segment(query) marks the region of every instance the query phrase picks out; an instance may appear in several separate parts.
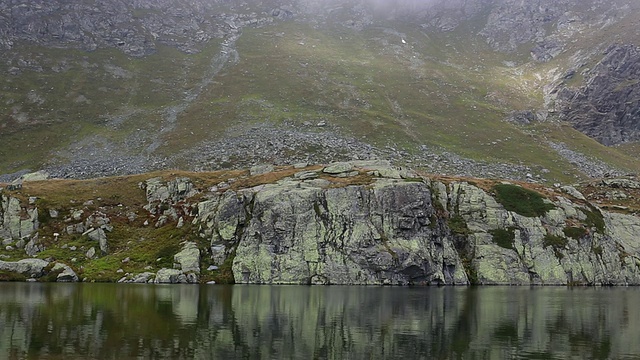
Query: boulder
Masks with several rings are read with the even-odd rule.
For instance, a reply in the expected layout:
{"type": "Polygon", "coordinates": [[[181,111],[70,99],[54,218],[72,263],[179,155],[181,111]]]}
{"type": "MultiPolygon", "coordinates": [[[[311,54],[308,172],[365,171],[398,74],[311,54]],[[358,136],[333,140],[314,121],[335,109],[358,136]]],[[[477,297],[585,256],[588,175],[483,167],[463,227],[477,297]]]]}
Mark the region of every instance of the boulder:
{"type": "Polygon", "coordinates": [[[200,251],[197,246],[194,242],[186,242],[183,246],[182,250],[174,256],[174,261],[179,269],[184,273],[191,273],[200,274],[200,251]]]}
{"type": "Polygon", "coordinates": [[[65,264],[61,263],[56,263],[51,270],[53,272],[59,272],[56,278],[56,282],[78,282],[78,275],[74,272],[72,268],[65,264]]]}
{"type": "Polygon", "coordinates": [[[49,262],[39,259],[25,259],[15,262],[10,262],[0,261],[0,271],[7,271],[12,272],[19,273],[28,277],[35,278],[42,276],[45,268],[49,265],[49,262]]]}
{"type": "Polygon", "coordinates": [[[334,163],[329,165],[323,169],[323,172],[329,174],[338,174],[346,172],[350,172],[354,168],[353,164],[352,164],[348,162],[342,162],[340,163],[334,163]]]}
{"type": "Polygon", "coordinates": [[[107,254],[109,249],[108,248],[107,238],[105,232],[102,228],[99,228],[95,229],[90,229],[90,230],[86,232],[86,234],[91,240],[96,241],[99,243],[99,247],[103,254],[107,254]]]}
{"type": "Polygon", "coordinates": [[[158,271],[155,278],[154,283],[159,284],[174,284],[179,283],[180,277],[185,275],[180,270],[163,268],[158,271]]]}

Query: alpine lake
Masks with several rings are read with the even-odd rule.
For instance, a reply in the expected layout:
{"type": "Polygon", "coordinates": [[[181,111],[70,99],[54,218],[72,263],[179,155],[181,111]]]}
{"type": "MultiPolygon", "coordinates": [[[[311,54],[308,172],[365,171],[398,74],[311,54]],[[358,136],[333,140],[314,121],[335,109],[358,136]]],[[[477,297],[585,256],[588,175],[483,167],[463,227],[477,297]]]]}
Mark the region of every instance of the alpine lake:
{"type": "Polygon", "coordinates": [[[546,287],[387,287],[341,286],[177,285],[0,283],[0,359],[640,359],[640,288],[546,287]]]}

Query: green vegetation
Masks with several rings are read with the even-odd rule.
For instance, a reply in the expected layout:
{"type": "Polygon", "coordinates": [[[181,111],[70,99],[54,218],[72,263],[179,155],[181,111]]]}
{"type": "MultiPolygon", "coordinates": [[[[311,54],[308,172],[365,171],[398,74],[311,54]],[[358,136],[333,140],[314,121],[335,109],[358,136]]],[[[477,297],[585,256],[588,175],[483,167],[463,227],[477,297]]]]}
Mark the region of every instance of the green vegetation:
{"type": "Polygon", "coordinates": [[[27,280],[26,276],[23,275],[18,273],[1,270],[0,271],[0,282],[22,282],[27,280]]]}
{"type": "Polygon", "coordinates": [[[515,212],[523,216],[530,217],[542,216],[548,211],[555,208],[554,205],[545,202],[543,196],[536,192],[516,185],[508,184],[499,184],[492,187],[496,195],[496,200],[505,207],[506,210],[515,212]]]}
{"type": "Polygon", "coordinates": [[[585,214],[586,218],[585,223],[589,228],[595,228],[597,233],[603,234],[605,230],[605,223],[604,218],[602,214],[598,209],[591,205],[589,210],[583,209],[580,210],[585,214]]]}
{"type": "Polygon", "coordinates": [[[565,236],[573,239],[578,240],[585,236],[588,232],[587,230],[581,227],[566,227],[562,230],[565,236]]]}
{"type": "Polygon", "coordinates": [[[515,228],[509,228],[507,229],[499,229],[489,230],[489,232],[492,236],[492,241],[502,248],[508,249],[515,250],[514,244],[515,238],[515,228]]]}
{"type": "Polygon", "coordinates": [[[55,271],[53,271],[53,267],[57,264],[54,262],[50,262],[49,265],[44,268],[43,273],[44,271],[44,276],[38,278],[38,282],[56,282],[57,280],[58,275],[64,271],[64,269],[59,269],[55,271]]]}
{"type": "Polygon", "coordinates": [[[453,234],[462,235],[468,235],[470,232],[466,223],[466,222],[462,216],[458,215],[454,215],[454,216],[450,218],[447,222],[447,224],[449,228],[453,234]]]}
{"type": "Polygon", "coordinates": [[[598,246],[592,246],[591,251],[598,256],[602,257],[603,251],[603,249],[601,245],[596,245],[598,246]]]}
{"type": "Polygon", "coordinates": [[[552,247],[557,258],[560,260],[565,257],[564,256],[561,251],[565,249],[568,244],[568,240],[567,238],[550,234],[546,234],[543,239],[543,244],[544,248],[552,247]]]}

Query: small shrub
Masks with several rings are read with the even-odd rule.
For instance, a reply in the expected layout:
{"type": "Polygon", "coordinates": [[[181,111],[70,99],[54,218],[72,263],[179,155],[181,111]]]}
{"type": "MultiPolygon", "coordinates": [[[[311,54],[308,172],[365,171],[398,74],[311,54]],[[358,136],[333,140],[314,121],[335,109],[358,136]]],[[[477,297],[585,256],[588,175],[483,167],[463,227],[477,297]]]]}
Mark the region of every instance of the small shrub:
{"type": "Polygon", "coordinates": [[[225,260],[218,270],[214,272],[212,277],[214,281],[218,284],[235,284],[235,280],[234,275],[232,269],[233,262],[236,254],[236,250],[234,249],[225,260]]]}
{"type": "Polygon", "coordinates": [[[591,249],[593,253],[601,257],[602,257],[603,251],[603,250],[602,246],[598,245],[599,246],[592,246],[592,249],[591,249]]]}
{"type": "Polygon", "coordinates": [[[506,210],[515,212],[523,216],[530,217],[543,216],[546,212],[555,208],[552,204],[548,204],[544,202],[544,197],[538,193],[512,184],[499,184],[493,187],[496,195],[496,201],[503,205],[506,210]]]}
{"type": "Polygon", "coordinates": [[[601,212],[596,208],[590,205],[590,210],[582,209],[581,211],[585,214],[586,218],[585,223],[589,228],[596,228],[597,233],[603,234],[605,229],[605,223],[604,218],[601,212]]]}
{"type": "Polygon", "coordinates": [[[503,248],[508,249],[515,250],[514,242],[515,240],[515,232],[513,228],[507,229],[496,229],[488,231],[492,235],[492,239],[494,243],[503,248]]]}
{"type": "Polygon", "coordinates": [[[565,249],[568,244],[568,239],[564,237],[549,234],[545,234],[543,241],[543,245],[545,249],[550,246],[553,248],[555,254],[558,259],[562,259],[564,256],[560,250],[565,249]]]}
{"type": "Polygon", "coordinates": [[[565,227],[563,230],[564,235],[567,237],[572,238],[576,240],[578,240],[587,234],[587,230],[583,228],[579,227],[565,227]]]}
{"type": "Polygon", "coordinates": [[[453,234],[466,235],[468,235],[470,232],[467,225],[465,220],[459,215],[455,215],[449,219],[447,223],[449,228],[453,234]]]}

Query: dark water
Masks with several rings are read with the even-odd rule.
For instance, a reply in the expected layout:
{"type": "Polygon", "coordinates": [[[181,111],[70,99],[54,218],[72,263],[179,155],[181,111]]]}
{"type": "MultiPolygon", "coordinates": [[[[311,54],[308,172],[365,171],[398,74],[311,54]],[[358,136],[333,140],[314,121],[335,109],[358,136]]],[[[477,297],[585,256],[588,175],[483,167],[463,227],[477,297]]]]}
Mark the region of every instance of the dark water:
{"type": "Polygon", "coordinates": [[[640,288],[538,288],[516,287],[455,288],[339,287],[265,286],[170,286],[95,284],[46,284],[0,283],[0,359],[42,358],[47,359],[129,359],[133,358],[210,359],[500,359],[640,359],[640,288]]]}

